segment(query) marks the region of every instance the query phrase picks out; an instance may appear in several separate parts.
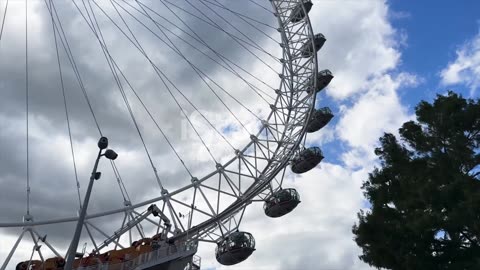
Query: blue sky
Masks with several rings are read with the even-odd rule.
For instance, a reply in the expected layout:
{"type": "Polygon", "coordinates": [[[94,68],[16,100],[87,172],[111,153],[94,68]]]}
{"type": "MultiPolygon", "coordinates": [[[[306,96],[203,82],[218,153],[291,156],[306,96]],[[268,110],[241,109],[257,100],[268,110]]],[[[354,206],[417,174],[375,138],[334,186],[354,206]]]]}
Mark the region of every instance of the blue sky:
{"type": "MultiPolygon", "coordinates": [[[[397,14],[399,18],[392,18],[391,23],[394,27],[403,31],[408,37],[405,46],[402,50],[402,62],[400,68],[421,76],[424,82],[413,88],[404,90],[404,101],[409,104],[415,104],[422,99],[432,100],[433,93],[442,92],[446,90],[445,86],[440,86],[440,72],[448,62],[453,61],[456,57],[456,49],[479,32],[480,20],[479,14],[480,6],[480,1],[469,0],[459,1],[434,1],[430,0],[418,1],[410,1],[394,0],[390,3],[393,14],[397,14]]],[[[451,88],[468,96],[470,92],[461,84],[451,88]]]]}

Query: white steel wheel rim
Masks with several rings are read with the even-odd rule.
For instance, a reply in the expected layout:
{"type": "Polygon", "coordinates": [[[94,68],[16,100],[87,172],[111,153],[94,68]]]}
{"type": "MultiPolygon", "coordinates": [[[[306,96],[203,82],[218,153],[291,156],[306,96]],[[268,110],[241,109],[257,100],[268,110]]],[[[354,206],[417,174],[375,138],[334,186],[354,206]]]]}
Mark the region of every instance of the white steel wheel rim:
{"type": "MultiPolygon", "coordinates": [[[[280,188],[269,186],[276,175],[286,168],[292,157],[303,143],[306,132],[306,125],[314,108],[316,95],[307,93],[307,85],[313,77],[315,90],[317,82],[317,58],[315,50],[309,58],[302,58],[298,47],[310,41],[314,47],[314,35],[307,12],[305,18],[297,23],[288,22],[290,13],[302,0],[289,1],[271,0],[272,7],[278,19],[279,26],[278,30],[281,36],[283,52],[281,81],[272,110],[260,129],[248,144],[242,149],[237,151],[234,157],[222,165],[218,164],[214,171],[203,177],[179,189],[145,201],[121,208],[87,215],[87,219],[92,219],[124,212],[147,206],[155,202],[168,200],[185,191],[199,188],[207,180],[223,173],[238,161],[253,161],[258,158],[266,158],[261,156],[252,158],[245,155],[255,147],[262,148],[272,152],[268,165],[263,168],[251,186],[229,206],[206,221],[193,226],[174,237],[183,237],[188,235],[192,238],[201,239],[227,222],[252,202],[254,198],[266,190],[268,194],[280,188]],[[277,145],[274,150],[265,148],[261,140],[264,133],[273,134],[281,128],[281,138],[277,140],[277,145]],[[286,119],[284,123],[275,119],[286,119]]],[[[0,223],[0,227],[16,227],[35,226],[77,221],[78,217],[69,217],[40,221],[0,223]]],[[[222,234],[228,234],[230,231],[223,231],[222,234]]],[[[231,228],[231,232],[239,227],[231,228]]]]}

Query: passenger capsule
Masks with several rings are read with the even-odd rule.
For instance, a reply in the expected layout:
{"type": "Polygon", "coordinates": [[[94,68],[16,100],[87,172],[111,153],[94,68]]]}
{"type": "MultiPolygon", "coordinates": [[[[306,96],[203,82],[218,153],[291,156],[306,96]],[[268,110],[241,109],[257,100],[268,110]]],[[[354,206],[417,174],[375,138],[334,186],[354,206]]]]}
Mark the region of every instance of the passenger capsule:
{"type": "Polygon", "coordinates": [[[246,232],[232,232],[229,236],[225,237],[222,241],[218,243],[216,250],[216,258],[219,263],[223,265],[233,265],[241,262],[248,258],[255,250],[255,241],[253,237],[250,233],[246,232]]]}
{"type": "Polygon", "coordinates": [[[319,92],[329,85],[329,84],[334,77],[331,71],[327,69],[326,69],[319,72],[318,71],[317,78],[317,86],[315,91],[313,91],[314,85],[314,77],[312,76],[307,85],[307,90],[308,94],[312,94],[313,92],[317,93],[319,92]]]}
{"type": "Polygon", "coordinates": [[[280,217],[292,211],[300,202],[300,197],[298,193],[295,189],[291,188],[283,189],[274,192],[270,197],[265,200],[264,207],[265,214],[270,217],[275,218],[280,217]]]}
{"type": "Polygon", "coordinates": [[[319,33],[314,36],[314,42],[313,40],[314,45],[313,46],[311,40],[307,39],[306,43],[300,48],[300,50],[302,57],[307,58],[311,56],[312,54],[317,52],[321,49],[324,44],[326,40],[326,39],[323,34],[319,33]]]}
{"type": "Polygon", "coordinates": [[[299,174],[304,173],[312,169],[318,165],[322,160],[324,157],[320,148],[318,147],[310,147],[312,148],[305,149],[300,152],[296,155],[294,157],[291,162],[291,168],[292,172],[299,174]]]}
{"type": "Polygon", "coordinates": [[[317,109],[313,111],[311,116],[306,127],[306,132],[311,133],[315,132],[319,130],[328,124],[333,117],[334,116],[331,111],[328,107],[324,107],[324,108],[317,109]]]}
{"type": "Polygon", "coordinates": [[[313,5],[313,3],[309,0],[303,0],[302,2],[297,4],[294,9],[293,9],[289,18],[290,21],[294,23],[298,22],[305,18],[306,14],[307,14],[308,14],[311,9],[313,5]],[[305,11],[304,10],[305,7],[305,11]]]}

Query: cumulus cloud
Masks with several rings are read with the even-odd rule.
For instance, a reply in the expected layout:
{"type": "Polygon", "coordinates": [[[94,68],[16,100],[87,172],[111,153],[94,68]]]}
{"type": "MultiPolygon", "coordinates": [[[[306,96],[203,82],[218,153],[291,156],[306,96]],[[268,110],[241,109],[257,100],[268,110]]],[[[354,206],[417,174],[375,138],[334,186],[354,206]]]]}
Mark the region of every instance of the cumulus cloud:
{"type": "Polygon", "coordinates": [[[480,85],[480,34],[478,34],[470,40],[464,43],[456,52],[456,56],[455,60],[449,63],[440,73],[442,84],[447,86],[458,85],[466,85],[470,90],[470,95],[473,96],[476,92],[480,85]]]}
{"type": "Polygon", "coordinates": [[[385,1],[350,1],[339,3],[332,1],[317,1],[313,10],[312,22],[314,26],[314,31],[325,33],[327,42],[319,55],[319,69],[328,68],[334,73],[335,78],[328,90],[328,95],[340,100],[354,97],[358,94],[367,91],[371,85],[369,84],[371,77],[382,76],[385,72],[394,70],[400,59],[398,31],[392,27],[388,20],[389,10],[385,1]],[[330,13],[335,9],[335,14],[330,13]]]}
{"type": "Polygon", "coordinates": [[[416,84],[417,78],[413,75],[403,73],[393,77],[389,74],[384,74],[375,78],[369,82],[370,86],[369,90],[358,98],[351,107],[342,106],[342,117],[336,127],[337,135],[353,149],[344,153],[342,158],[346,165],[352,168],[359,167],[367,167],[376,159],[372,150],[378,139],[385,132],[396,132],[400,125],[413,116],[408,115],[407,108],[403,106],[397,93],[400,87],[416,84]]]}

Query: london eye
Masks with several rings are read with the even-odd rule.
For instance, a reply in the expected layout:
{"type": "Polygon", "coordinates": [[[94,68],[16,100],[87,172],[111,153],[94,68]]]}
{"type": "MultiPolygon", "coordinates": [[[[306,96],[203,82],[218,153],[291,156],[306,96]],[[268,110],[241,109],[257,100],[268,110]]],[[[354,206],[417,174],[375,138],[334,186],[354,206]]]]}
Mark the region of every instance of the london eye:
{"type": "Polygon", "coordinates": [[[0,70],[1,88],[14,122],[0,121],[0,127],[18,136],[0,144],[3,153],[12,148],[16,154],[1,157],[8,163],[23,164],[21,170],[0,175],[2,190],[12,190],[11,197],[5,197],[14,207],[0,209],[0,232],[15,236],[5,258],[0,258],[0,269],[201,269],[201,260],[196,254],[200,244],[210,247],[218,263],[229,266],[240,263],[256,252],[255,238],[241,222],[251,204],[263,204],[265,218],[280,218],[294,210],[301,202],[300,192],[284,184],[285,175],[305,173],[317,166],[325,156],[319,145],[306,145],[306,134],[321,131],[333,117],[331,109],[318,105],[317,98],[333,79],[332,71],[318,65],[317,55],[326,42],[326,36],[313,30],[308,15],[314,6],[311,0],[260,0],[236,1],[208,0],[155,1],[129,0],[16,1],[6,0],[0,8],[0,70]],[[30,249],[20,251],[22,244],[30,249]]]}

